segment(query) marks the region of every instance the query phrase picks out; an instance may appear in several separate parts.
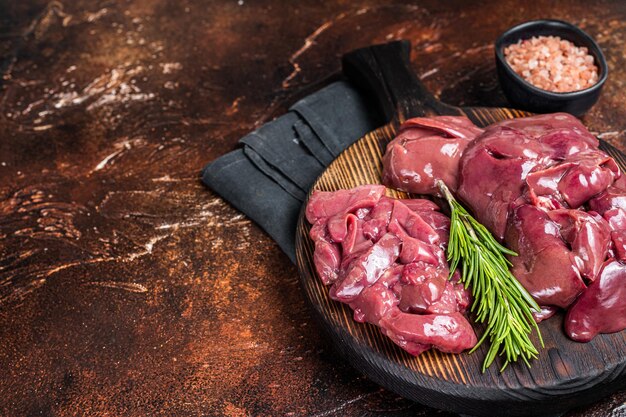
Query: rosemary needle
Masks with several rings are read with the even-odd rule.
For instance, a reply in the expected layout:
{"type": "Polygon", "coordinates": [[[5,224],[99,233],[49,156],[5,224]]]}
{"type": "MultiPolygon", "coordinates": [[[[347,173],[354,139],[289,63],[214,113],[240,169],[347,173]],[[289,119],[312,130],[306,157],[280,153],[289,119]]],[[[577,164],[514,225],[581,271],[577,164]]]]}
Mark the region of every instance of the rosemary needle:
{"type": "Polygon", "coordinates": [[[474,300],[470,311],[476,315],[476,321],[480,323],[486,322],[486,329],[476,345],[469,353],[473,352],[488,338],[491,344],[483,363],[483,372],[490,366],[498,355],[503,356],[504,361],[501,372],[511,363],[521,359],[530,367],[530,361],[538,356],[538,351],[530,339],[531,332],[536,329],[542,348],[544,344],[540,332],[532,314],[533,310],[537,312],[541,310],[535,301],[509,270],[511,264],[504,255],[517,256],[517,254],[501,245],[482,224],[475,220],[453,196],[443,181],[437,180],[437,186],[449,204],[451,212],[450,236],[447,253],[451,274],[460,266],[461,272],[460,282],[471,290],[474,300]]]}

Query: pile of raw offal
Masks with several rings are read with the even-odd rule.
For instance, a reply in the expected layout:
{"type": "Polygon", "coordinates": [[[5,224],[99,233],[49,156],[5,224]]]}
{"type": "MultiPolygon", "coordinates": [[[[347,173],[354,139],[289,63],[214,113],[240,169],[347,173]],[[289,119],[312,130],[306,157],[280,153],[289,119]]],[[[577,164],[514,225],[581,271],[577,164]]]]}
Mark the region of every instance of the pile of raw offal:
{"type": "Polygon", "coordinates": [[[385,187],[381,185],[367,185],[348,190],[313,193],[306,208],[306,219],[313,224],[310,235],[315,242],[314,263],[319,276],[325,285],[331,285],[330,294],[332,299],[349,304],[354,311],[354,320],[361,322],[368,322],[380,327],[384,334],[409,353],[417,355],[433,346],[443,351],[457,353],[474,346],[477,340],[471,325],[463,314],[469,303],[469,294],[462,285],[448,279],[449,270],[445,255],[450,223],[448,217],[439,212],[436,203],[422,199],[392,199],[384,196],[385,187]]]}
{"type": "MultiPolygon", "coordinates": [[[[464,117],[443,116],[411,119],[403,124],[397,137],[389,143],[383,161],[383,184],[413,194],[439,195],[434,181],[441,178],[478,220],[519,256],[511,258],[512,272],[543,309],[535,315],[538,321],[548,318],[559,309],[566,309],[565,333],[576,341],[589,341],[599,333],[612,333],[626,328],[626,179],[613,159],[598,149],[599,142],[575,117],[559,113],[504,121],[481,130],[464,117]]],[[[477,339],[464,315],[468,302],[468,293],[453,279],[448,281],[449,270],[444,255],[450,222],[430,200],[394,200],[384,196],[384,186],[372,185],[334,192],[313,192],[306,211],[307,219],[312,223],[311,236],[315,243],[314,263],[321,280],[331,286],[331,298],[349,304],[355,311],[355,320],[373,323],[397,344],[411,353],[417,354],[433,346],[445,351],[458,352],[474,345],[477,339]]]]}

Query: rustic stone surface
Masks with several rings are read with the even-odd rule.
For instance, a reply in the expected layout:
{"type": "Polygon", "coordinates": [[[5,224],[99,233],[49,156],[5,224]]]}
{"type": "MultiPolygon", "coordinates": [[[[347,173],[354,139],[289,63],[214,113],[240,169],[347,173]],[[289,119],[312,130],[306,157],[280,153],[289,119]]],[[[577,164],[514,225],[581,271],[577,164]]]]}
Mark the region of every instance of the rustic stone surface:
{"type": "MultiPolygon", "coordinates": [[[[583,120],[603,138],[625,151],[626,117],[626,3],[576,0],[563,5],[552,2],[489,1],[474,5],[462,1],[380,5],[373,0],[319,2],[239,1],[144,0],[126,1],[5,1],[0,1],[0,370],[0,415],[312,415],[446,415],[402,399],[377,387],[342,362],[323,337],[306,306],[296,280],[297,270],[262,231],[199,183],[199,171],[204,163],[234,148],[238,137],[285,111],[287,106],[338,73],[340,55],[359,46],[399,38],[413,40],[415,69],[430,89],[448,103],[460,105],[507,105],[496,81],[492,44],[498,34],[511,25],[531,18],[554,17],[578,23],[596,37],[606,53],[611,73],[600,101],[583,120]]],[[[568,416],[620,416],[626,413],[626,392],[621,392],[588,408],[570,412],[568,416]]]]}

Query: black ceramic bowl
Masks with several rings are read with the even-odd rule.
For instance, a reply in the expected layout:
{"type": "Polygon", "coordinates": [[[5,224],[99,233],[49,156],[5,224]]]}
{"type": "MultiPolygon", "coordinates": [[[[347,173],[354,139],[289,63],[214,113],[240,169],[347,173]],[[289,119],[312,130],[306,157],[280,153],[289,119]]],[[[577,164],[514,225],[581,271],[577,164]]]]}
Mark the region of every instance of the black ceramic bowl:
{"type": "Polygon", "coordinates": [[[579,28],[567,22],[556,20],[536,20],[517,25],[504,32],[497,40],[495,46],[496,64],[500,84],[506,96],[514,107],[538,113],[567,112],[577,116],[584,114],[597,100],[607,77],[608,70],[605,58],[597,43],[586,33],[579,28]],[[551,36],[555,36],[568,40],[578,46],[584,46],[594,58],[595,63],[599,70],[598,81],[595,85],[585,89],[572,92],[560,93],[547,91],[534,86],[517,74],[507,63],[504,56],[504,48],[509,45],[534,36],[551,36]]]}

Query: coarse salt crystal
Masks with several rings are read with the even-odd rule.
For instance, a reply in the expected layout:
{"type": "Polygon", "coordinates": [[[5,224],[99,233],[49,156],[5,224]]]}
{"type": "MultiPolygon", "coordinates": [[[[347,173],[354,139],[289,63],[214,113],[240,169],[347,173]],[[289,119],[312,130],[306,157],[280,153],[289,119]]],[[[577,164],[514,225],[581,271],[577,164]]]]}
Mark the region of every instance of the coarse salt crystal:
{"type": "Polygon", "coordinates": [[[554,92],[568,92],[590,87],[598,81],[598,69],[594,62],[593,56],[589,55],[587,47],[578,47],[566,40],[553,36],[539,36],[524,40],[508,46],[504,49],[505,57],[512,69],[526,80],[537,87],[554,92]]]}

